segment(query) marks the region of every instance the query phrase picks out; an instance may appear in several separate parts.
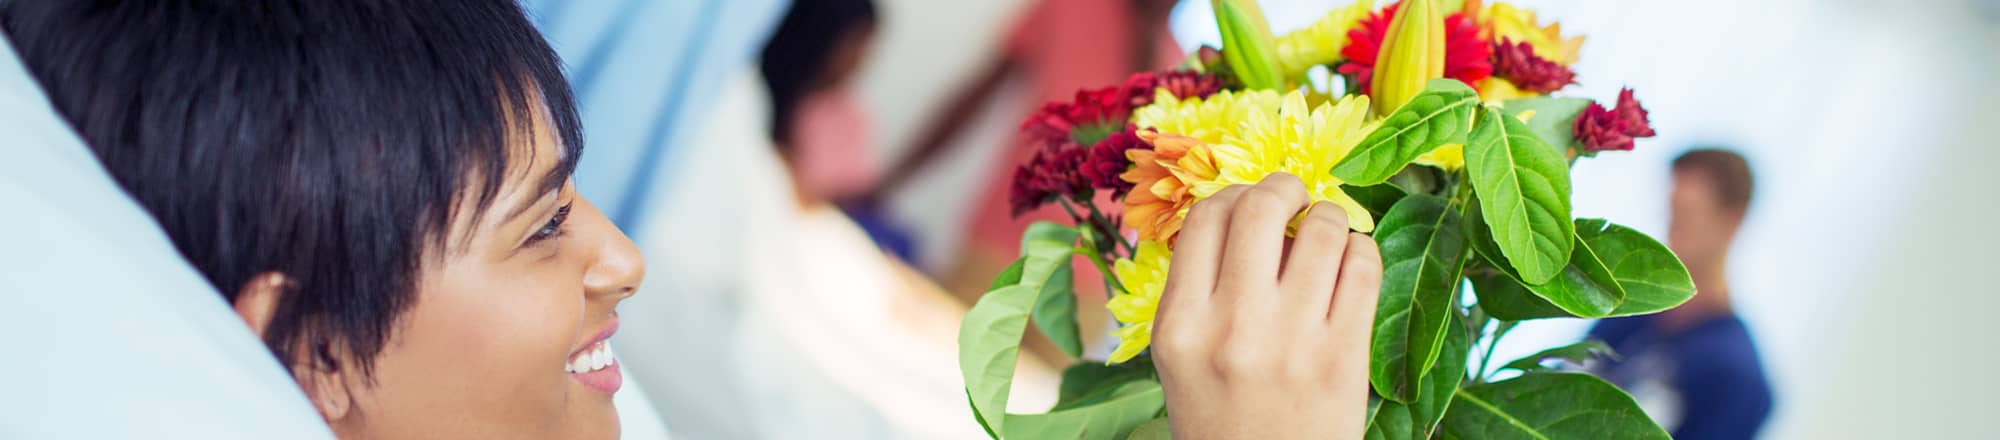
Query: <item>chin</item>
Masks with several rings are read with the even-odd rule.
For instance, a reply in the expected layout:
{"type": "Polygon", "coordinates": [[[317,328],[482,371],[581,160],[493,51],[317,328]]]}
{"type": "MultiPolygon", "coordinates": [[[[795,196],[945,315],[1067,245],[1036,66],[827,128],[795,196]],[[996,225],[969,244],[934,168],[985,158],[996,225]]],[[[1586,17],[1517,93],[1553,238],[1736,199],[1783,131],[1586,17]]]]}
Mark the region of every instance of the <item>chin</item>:
{"type": "Polygon", "coordinates": [[[567,410],[565,416],[565,434],[561,438],[580,439],[619,439],[620,429],[620,419],[611,394],[591,388],[570,378],[567,410]]]}

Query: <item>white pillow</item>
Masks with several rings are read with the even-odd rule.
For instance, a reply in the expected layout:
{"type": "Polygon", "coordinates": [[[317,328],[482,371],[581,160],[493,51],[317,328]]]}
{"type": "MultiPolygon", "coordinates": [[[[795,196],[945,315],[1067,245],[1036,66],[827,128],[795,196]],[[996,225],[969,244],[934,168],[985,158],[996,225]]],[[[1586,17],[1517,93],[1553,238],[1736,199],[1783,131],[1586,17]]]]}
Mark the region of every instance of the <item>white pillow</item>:
{"type": "Polygon", "coordinates": [[[151,218],[117,187],[80,140],[56,114],[4,39],[0,39],[0,354],[0,439],[79,438],[330,439],[331,435],[295,383],[215,291],[181,258],[151,218]]]}

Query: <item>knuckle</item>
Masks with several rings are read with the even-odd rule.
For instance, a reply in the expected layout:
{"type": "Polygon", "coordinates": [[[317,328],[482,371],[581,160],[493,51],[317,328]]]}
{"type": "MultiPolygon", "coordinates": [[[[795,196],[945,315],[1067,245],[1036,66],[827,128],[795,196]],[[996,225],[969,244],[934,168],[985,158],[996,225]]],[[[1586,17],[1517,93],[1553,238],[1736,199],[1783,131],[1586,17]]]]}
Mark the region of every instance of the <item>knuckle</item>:
{"type": "Polygon", "coordinates": [[[1187,331],[1175,326],[1166,326],[1156,322],[1155,326],[1152,331],[1152,349],[1158,353],[1163,359],[1177,359],[1189,356],[1202,357],[1203,348],[1198,338],[1193,337],[1187,331]]]}
{"type": "Polygon", "coordinates": [[[1326,245],[1342,243],[1347,236],[1347,225],[1344,220],[1337,220],[1331,216],[1321,215],[1315,213],[1300,220],[1297,235],[1298,240],[1312,243],[1314,245],[1326,245]]]}
{"type": "Polygon", "coordinates": [[[1237,215],[1247,218],[1256,218],[1260,219],[1278,215],[1290,215],[1282,212],[1287,208],[1285,199],[1276,191],[1265,188],[1257,188],[1245,193],[1239,202],[1237,215]]]}
{"type": "Polygon", "coordinates": [[[1296,185],[1302,187],[1303,183],[1302,179],[1290,173],[1279,172],[1268,175],[1259,184],[1274,185],[1296,185]]]}
{"type": "Polygon", "coordinates": [[[1204,221],[1210,221],[1214,217],[1231,208],[1230,202],[1243,188],[1233,186],[1224,189],[1207,198],[1197,201],[1191,205],[1188,216],[1189,220],[1200,219],[1204,221]]]}
{"type": "Polygon", "coordinates": [[[1263,347],[1266,343],[1236,343],[1227,345],[1214,360],[1217,373],[1226,378],[1248,378],[1269,377],[1281,364],[1282,360],[1263,347]]]}
{"type": "Polygon", "coordinates": [[[1322,216],[1334,221],[1340,226],[1338,229],[1345,231],[1349,229],[1348,212],[1345,208],[1338,204],[1330,202],[1319,202],[1314,205],[1312,209],[1312,216],[1322,216]]]}
{"type": "Polygon", "coordinates": [[[1221,377],[1231,379],[1255,376],[1260,368],[1260,360],[1246,356],[1233,353],[1213,358],[1213,366],[1216,374],[1221,377]]]}

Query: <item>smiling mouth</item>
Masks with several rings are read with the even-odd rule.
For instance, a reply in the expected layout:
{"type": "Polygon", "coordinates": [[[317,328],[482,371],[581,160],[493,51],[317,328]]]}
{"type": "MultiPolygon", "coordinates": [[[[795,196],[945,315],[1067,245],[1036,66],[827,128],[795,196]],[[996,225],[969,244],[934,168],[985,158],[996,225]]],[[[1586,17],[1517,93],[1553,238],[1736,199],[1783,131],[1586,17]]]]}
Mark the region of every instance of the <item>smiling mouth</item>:
{"type": "Polygon", "coordinates": [[[565,363],[564,370],[572,378],[590,388],[609,394],[616,393],[622,384],[622,374],[619,362],[609,343],[609,339],[618,330],[618,319],[614,316],[600,330],[589,339],[590,342],[575,351],[565,363]]]}
{"type": "Polygon", "coordinates": [[[622,372],[608,341],[599,341],[586,349],[580,351],[569,360],[565,367],[566,373],[588,387],[608,394],[616,392],[622,384],[622,372]]]}

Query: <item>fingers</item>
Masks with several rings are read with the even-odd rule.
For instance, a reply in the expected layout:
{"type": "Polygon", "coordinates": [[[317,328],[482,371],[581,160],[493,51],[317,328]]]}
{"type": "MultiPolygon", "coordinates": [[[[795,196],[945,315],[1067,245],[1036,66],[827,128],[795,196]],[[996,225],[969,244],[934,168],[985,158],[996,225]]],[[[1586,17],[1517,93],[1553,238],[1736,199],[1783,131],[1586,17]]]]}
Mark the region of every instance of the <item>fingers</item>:
{"type": "Polygon", "coordinates": [[[1280,291],[1283,296],[1282,303],[1286,313],[1308,316],[1315,322],[1329,318],[1335,291],[1349,239],[1349,223],[1345,210],[1332,202],[1319,202],[1314,204],[1298,225],[1296,234],[1280,277],[1280,291]]]}
{"type": "Polygon", "coordinates": [[[1365,358],[1367,354],[1367,342],[1374,320],[1383,274],[1382,260],[1376,243],[1370,236],[1350,232],[1335,291],[1329,320],[1337,339],[1359,339],[1358,352],[1337,354],[1341,356],[1357,356],[1365,358]]]}
{"type": "MultiPolygon", "coordinates": [[[[1214,290],[1219,270],[1224,239],[1231,220],[1230,210],[1248,187],[1232,186],[1223,189],[1207,198],[1192,205],[1175,242],[1166,288],[1166,292],[1184,292],[1193,293],[1177,300],[1183,302],[1198,299],[1204,299],[1214,290]],[[1202,298],[1191,298],[1198,295],[1202,298]]],[[[1169,298],[1162,297],[1161,308],[1168,308],[1169,298]]]]}
{"type": "Polygon", "coordinates": [[[1216,300],[1221,303],[1234,303],[1243,299],[1234,297],[1260,294],[1275,303],[1275,294],[1270,291],[1276,284],[1285,238],[1286,225],[1309,201],[1302,181],[1295,176],[1280,173],[1269,176],[1242,194],[1231,214],[1227,242],[1222,253],[1221,271],[1217,278],[1216,300]]]}

